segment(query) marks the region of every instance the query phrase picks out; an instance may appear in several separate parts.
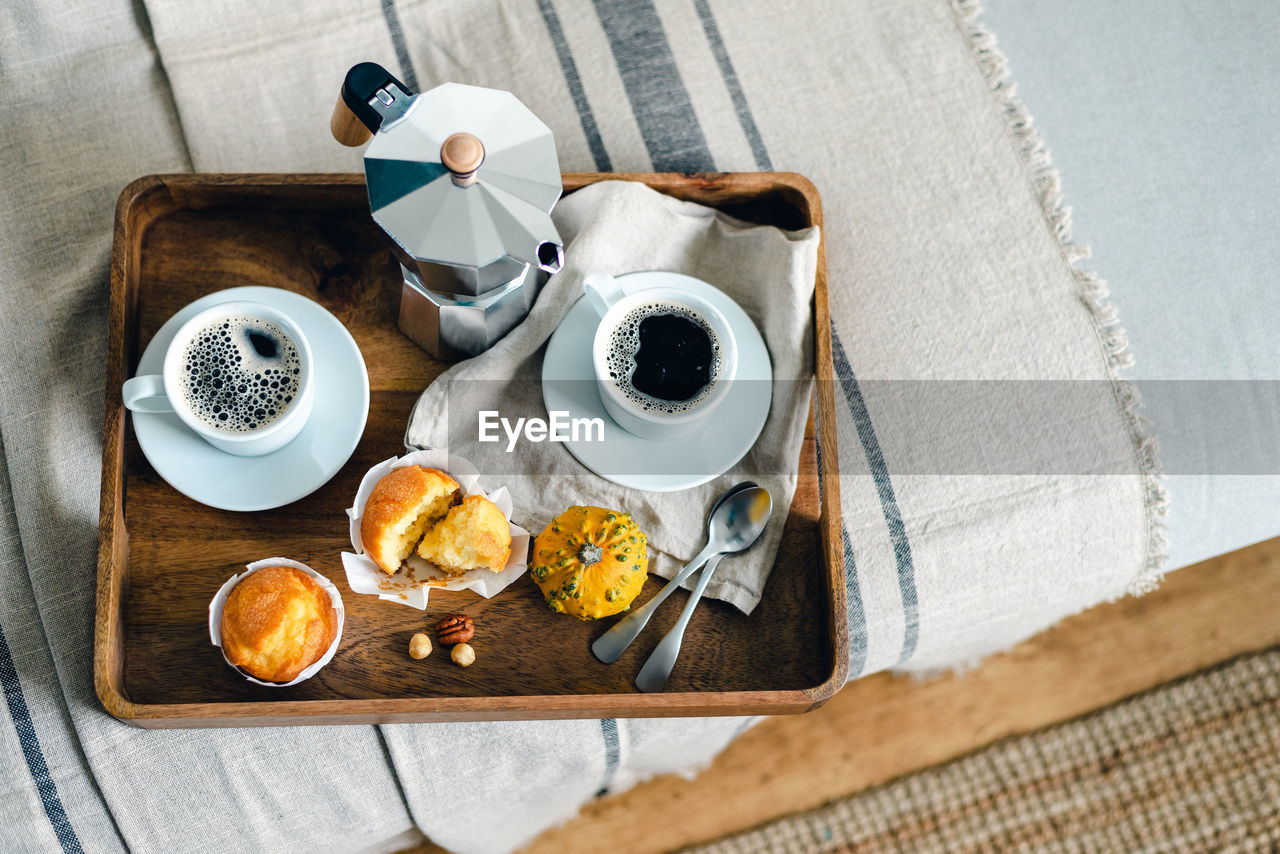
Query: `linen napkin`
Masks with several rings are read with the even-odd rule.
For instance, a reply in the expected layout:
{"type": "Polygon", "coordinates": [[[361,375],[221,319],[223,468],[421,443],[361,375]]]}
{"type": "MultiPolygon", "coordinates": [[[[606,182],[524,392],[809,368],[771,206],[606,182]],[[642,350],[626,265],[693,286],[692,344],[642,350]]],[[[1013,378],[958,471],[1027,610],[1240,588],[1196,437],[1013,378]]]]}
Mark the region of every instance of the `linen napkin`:
{"type": "Polygon", "coordinates": [[[555,516],[576,503],[630,511],[649,538],[650,571],[669,579],[705,544],[707,510],[728,486],[749,478],[770,491],[774,517],[755,548],[722,561],[706,593],[750,613],[760,600],[780,542],[784,519],[793,498],[814,373],[811,310],[819,236],[816,227],[793,232],[745,223],[698,204],[677,200],[635,182],[610,181],[588,186],[563,199],[552,214],[566,246],[564,268],[547,283],[526,320],[486,353],[455,365],[429,386],[415,405],[406,434],[405,446],[460,451],[481,470],[486,489],[508,486],[514,505],[513,519],[536,535],[555,516]],[[763,336],[773,365],[773,398],[767,421],[752,450],[726,473],[700,486],[669,493],[644,492],[612,483],[586,470],[560,442],[522,443],[515,454],[504,443],[477,444],[475,411],[498,410],[504,418],[547,417],[540,386],[545,344],[582,291],[582,278],[598,269],[617,275],[657,269],[690,275],[715,285],[741,305],[763,336]]]}

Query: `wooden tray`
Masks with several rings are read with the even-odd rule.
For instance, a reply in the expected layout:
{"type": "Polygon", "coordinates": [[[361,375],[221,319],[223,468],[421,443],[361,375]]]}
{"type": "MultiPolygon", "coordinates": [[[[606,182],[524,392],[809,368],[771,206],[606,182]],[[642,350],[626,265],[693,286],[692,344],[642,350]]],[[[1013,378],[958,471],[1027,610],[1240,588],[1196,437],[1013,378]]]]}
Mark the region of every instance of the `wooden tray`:
{"type": "MultiPolygon", "coordinates": [[[[583,623],[549,612],[533,584],[523,578],[489,601],[468,593],[434,595],[426,613],[348,592],[338,553],[349,546],[345,513],[363,472],[380,460],[401,452],[404,426],[417,395],[448,366],[428,357],[396,330],[400,278],[384,237],[371,220],[361,175],[178,175],[143,177],[124,190],[117,207],[112,265],[95,642],[95,689],[106,710],[142,728],[787,713],[809,711],[833,695],[847,680],[848,656],[825,263],[821,248],[814,305],[818,372],[815,421],[823,437],[823,496],[819,495],[813,418],[802,451],[799,485],[763,601],[750,617],[718,601],[705,600],[689,626],[684,653],[664,694],[639,694],[631,682],[647,654],[674,622],[687,595],[681,590],[659,611],[646,632],[614,666],[601,665],[589,652],[589,643],[613,621],[583,623]],[[365,432],[351,459],[331,482],[302,500],[272,511],[237,514],[200,505],[169,487],[147,463],[127,422],[119,391],[151,337],[166,318],[205,293],[249,283],[297,291],[323,304],[347,326],[363,352],[371,381],[371,407],[365,432]],[[345,632],[337,656],[315,677],[289,689],[252,685],[226,666],[207,634],[207,605],[218,587],[249,560],[283,554],[313,566],[347,593],[345,632]],[[421,663],[407,658],[410,635],[454,610],[473,616],[478,626],[477,662],[464,671],[439,650],[421,663]]],[[[697,175],[565,174],[565,193],[610,177],[641,181],[671,195],[715,206],[747,220],[793,228],[822,223],[819,196],[807,178],[785,173],[697,175]]],[[[659,580],[649,579],[640,603],[659,589],[659,580]]]]}

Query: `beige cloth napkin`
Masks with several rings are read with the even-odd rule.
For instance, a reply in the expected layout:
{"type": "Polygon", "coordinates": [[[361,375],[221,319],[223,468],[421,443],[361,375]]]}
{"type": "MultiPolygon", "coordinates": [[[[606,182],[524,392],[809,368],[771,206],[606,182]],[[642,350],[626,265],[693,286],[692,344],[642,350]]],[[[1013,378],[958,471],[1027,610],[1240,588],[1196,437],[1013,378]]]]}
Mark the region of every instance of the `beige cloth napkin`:
{"type": "Polygon", "coordinates": [[[761,539],[751,551],[724,559],[706,593],[750,613],[760,599],[776,555],[785,517],[795,491],[797,463],[807,419],[814,367],[811,310],[819,235],[816,228],[793,232],[743,223],[700,205],[673,199],[638,183],[611,181],[589,186],[563,199],[553,213],[566,247],[566,267],[548,282],[527,319],[485,354],[454,366],[428,387],[415,406],[406,434],[405,445],[461,452],[482,471],[486,489],[507,485],[514,503],[513,519],[536,535],[549,520],[573,504],[588,504],[630,511],[649,536],[650,571],[669,579],[705,544],[707,509],[728,486],[750,478],[771,492],[775,516],[761,539]],[[582,277],[598,269],[618,275],[647,269],[681,272],[707,281],[731,296],[750,316],[763,336],[773,364],[773,401],[765,427],[751,452],[728,472],[699,487],[668,493],[644,492],[614,484],[587,471],[561,443],[521,443],[517,461],[506,449],[506,442],[477,444],[475,410],[494,409],[506,418],[547,417],[540,382],[545,344],[582,291],[582,277]]]}

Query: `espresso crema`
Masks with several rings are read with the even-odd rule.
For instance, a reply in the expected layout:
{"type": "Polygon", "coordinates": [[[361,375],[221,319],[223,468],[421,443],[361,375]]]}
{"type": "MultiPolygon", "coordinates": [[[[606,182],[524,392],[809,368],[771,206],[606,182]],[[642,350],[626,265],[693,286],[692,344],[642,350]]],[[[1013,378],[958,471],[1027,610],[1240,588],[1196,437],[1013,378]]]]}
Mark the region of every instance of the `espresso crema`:
{"type": "Polygon", "coordinates": [[[612,330],[606,362],[610,376],[630,403],[648,412],[674,414],[695,408],[706,398],[718,379],[721,359],[720,344],[713,330],[702,315],[689,307],[672,302],[657,301],[631,309],[612,330]]]}
{"type": "Polygon", "coordinates": [[[218,430],[238,434],[260,430],[272,424],[286,412],[297,398],[301,385],[301,361],[297,345],[278,325],[262,318],[249,315],[235,315],[216,319],[193,335],[185,350],[180,378],[183,402],[200,421],[218,430]]]}

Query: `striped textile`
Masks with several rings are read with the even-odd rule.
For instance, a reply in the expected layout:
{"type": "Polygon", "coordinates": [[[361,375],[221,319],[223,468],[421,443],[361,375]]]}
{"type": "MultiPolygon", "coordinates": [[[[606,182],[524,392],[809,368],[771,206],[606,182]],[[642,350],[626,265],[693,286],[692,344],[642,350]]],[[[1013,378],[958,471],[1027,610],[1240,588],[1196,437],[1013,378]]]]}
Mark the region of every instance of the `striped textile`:
{"type": "Polygon", "coordinates": [[[553,128],[565,170],[798,170],[823,192],[840,406],[837,412],[853,673],[950,666],[1002,648],[1086,606],[1150,582],[1161,551],[1154,470],[1119,383],[1115,408],[1085,427],[1120,476],[895,475],[892,463],[913,438],[879,426],[867,379],[1079,379],[1113,383],[1124,349],[1100,283],[1072,267],[1053,174],[1001,80],[1001,62],[962,0],[811,0],[800,9],[764,0],[334,0],[289,4],[21,0],[0,19],[0,167],[5,177],[0,252],[6,274],[0,293],[0,441],[2,448],[0,675],[8,721],[0,720],[0,850],[351,850],[395,847],[421,830],[455,851],[506,851],[573,813],[595,793],[707,761],[742,730],[743,720],[593,721],[147,733],[120,726],[97,707],[91,679],[93,576],[110,215],[118,190],[139,174],[168,171],[356,171],[359,158],[331,142],[326,124],[344,69],[358,60],[378,60],[421,88],[451,79],[512,90],[553,128]]]}

